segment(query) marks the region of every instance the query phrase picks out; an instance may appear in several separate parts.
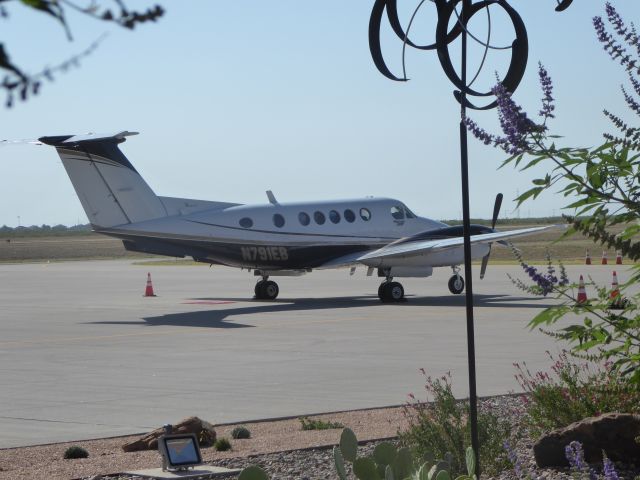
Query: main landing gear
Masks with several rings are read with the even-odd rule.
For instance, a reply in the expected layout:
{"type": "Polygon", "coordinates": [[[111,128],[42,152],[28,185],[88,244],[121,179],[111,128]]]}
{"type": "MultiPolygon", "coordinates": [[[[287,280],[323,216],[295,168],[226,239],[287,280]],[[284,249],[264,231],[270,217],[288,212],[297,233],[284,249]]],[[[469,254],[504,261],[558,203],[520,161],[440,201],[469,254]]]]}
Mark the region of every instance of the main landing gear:
{"type": "Polygon", "coordinates": [[[378,296],[381,301],[386,303],[391,302],[399,302],[404,300],[404,289],[402,285],[398,282],[394,282],[392,277],[387,274],[386,279],[379,287],[378,292],[378,296]]]}
{"type": "Polygon", "coordinates": [[[465,283],[463,277],[459,274],[460,268],[457,266],[451,268],[453,268],[454,275],[449,279],[448,284],[449,291],[453,294],[461,294],[464,290],[465,283]]]}
{"type": "Polygon", "coordinates": [[[255,299],[264,300],[275,300],[279,293],[279,288],[276,282],[268,280],[268,276],[266,276],[261,280],[256,283],[254,291],[255,293],[255,299]]]}

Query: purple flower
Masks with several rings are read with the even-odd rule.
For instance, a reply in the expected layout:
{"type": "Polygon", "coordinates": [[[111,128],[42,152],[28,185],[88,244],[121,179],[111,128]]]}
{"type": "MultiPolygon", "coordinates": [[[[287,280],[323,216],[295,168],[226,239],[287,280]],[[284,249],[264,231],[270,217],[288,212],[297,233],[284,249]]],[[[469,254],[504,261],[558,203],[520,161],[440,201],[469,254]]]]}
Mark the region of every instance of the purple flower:
{"type": "Polygon", "coordinates": [[[504,441],[503,446],[507,454],[509,460],[512,464],[517,477],[522,479],[528,477],[527,473],[524,470],[523,472],[522,463],[520,459],[514,450],[510,445],[508,441],[504,441]]]}
{"type": "Polygon", "coordinates": [[[538,114],[545,119],[556,117],[551,113],[555,110],[554,100],[552,95],[553,87],[551,79],[547,71],[541,63],[539,63],[539,71],[538,69],[539,78],[543,94],[542,103],[542,108],[538,114]]]}
{"type": "Polygon", "coordinates": [[[585,462],[583,449],[581,443],[577,441],[574,441],[565,447],[565,455],[572,469],[576,473],[588,473],[590,480],[597,480],[597,475],[593,469],[585,462]]]}
{"type": "Polygon", "coordinates": [[[611,463],[611,460],[605,456],[603,463],[604,467],[603,469],[604,471],[604,475],[606,480],[619,480],[619,478],[614,465],[612,461],[611,463]]]}

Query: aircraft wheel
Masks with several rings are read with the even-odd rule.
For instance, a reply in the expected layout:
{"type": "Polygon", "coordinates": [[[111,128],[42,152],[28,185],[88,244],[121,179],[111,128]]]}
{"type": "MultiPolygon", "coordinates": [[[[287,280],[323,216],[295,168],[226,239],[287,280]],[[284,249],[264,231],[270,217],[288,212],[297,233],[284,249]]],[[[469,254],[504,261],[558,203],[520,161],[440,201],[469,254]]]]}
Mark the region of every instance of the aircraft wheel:
{"type": "Polygon", "coordinates": [[[384,302],[401,302],[404,298],[404,290],[402,285],[398,282],[386,282],[381,285],[382,293],[381,300],[384,302]]]}
{"type": "Polygon", "coordinates": [[[384,289],[388,282],[384,282],[379,286],[378,291],[378,296],[380,300],[383,300],[384,294],[384,289]]]}
{"type": "Polygon", "coordinates": [[[448,282],[448,288],[452,294],[461,294],[464,290],[465,283],[463,278],[457,275],[453,275],[448,282]]]}
{"type": "Polygon", "coordinates": [[[263,299],[265,298],[264,287],[267,282],[265,280],[261,280],[256,283],[254,290],[255,295],[254,299],[263,299]]]}
{"type": "Polygon", "coordinates": [[[276,299],[279,293],[279,288],[276,282],[272,281],[266,281],[262,288],[263,296],[262,298],[269,300],[273,300],[276,299]]]}

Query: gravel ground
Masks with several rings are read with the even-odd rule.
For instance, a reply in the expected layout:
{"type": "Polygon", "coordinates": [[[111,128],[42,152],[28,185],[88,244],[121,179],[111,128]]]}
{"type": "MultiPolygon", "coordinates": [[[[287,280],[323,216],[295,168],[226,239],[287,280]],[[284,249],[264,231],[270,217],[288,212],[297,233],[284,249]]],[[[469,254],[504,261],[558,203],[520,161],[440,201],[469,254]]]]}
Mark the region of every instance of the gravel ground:
{"type": "MultiPolygon", "coordinates": [[[[286,479],[313,480],[337,478],[333,467],[332,447],[339,441],[340,430],[301,431],[299,419],[283,420],[244,424],[251,430],[252,438],[245,440],[232,440],[233,450],[228,452],[217,452],[212,448],[202,449],[205,462],[229,468],[242,468],[252,465],[258,465],[265,469],[273,480],[286,479]]],[[[114,473],[160,466],[157,452],[123,453],[120,446],[133,437],[120,437],[109,439],[75,442],[90,452],[89,459],[73,460],[62,460],[62,454],[70,443],[0,450],[0,479],[14,480],[29,479],[66,480],[70,479],[97,480],[137,480],[141,478],[114,473]]],[[[360,439],[365,441],[360,448],[360,455],[370,454],[380,439],[395,436],[398,430],[406,427],[406,422],[399,407],[343,412],[312,417],[328,421],[340,422],[352,428],[360,439]]],[[[533,478],[567,480],[574,478],[568,469],[536,469],[532,453],[532,441],[521,428],[523,405],[519,398],[514,396],[500,396],[481,400],[480,408],[486,408],[511,419],[515,428],[521,430],[520,438],[514,441],[514,446],[524,468],[533,473],[533,478]]],[[[640,474],[640,465],[618,465],[617,469],[621,480],[632,480],[640,474]]],[[[236,425],[217,426],[218,437],[230,438],[230,432],[236,425]]],[[[514,480],[518,478],[512,469],[496,477],[502,480],[514,480]]]]}

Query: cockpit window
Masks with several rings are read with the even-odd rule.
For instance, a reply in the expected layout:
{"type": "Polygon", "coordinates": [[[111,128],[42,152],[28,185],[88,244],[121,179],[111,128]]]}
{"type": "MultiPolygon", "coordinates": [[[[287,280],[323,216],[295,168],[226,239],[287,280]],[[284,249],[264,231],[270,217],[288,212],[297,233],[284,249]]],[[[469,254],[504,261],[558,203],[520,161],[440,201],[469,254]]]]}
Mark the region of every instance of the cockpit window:
{"type": "Polygon", "coordinates": [[[371,218],[371,213],[368,209],[363,207],[364,208],[361,208],[359,213],[360,213],[361,218],[365,221],[369,221],[371,218]]]}
{"type": "Polygon", "coordinates": [[[395,220],[403,220],[405,217],[404,213],[404,209],[400,206],[392,206],[390,210],[391,214],[395,220]]]}
{"type": "Polygon", "coordinates": [[[239,219],[239,224],[244,228],[250,228],[253,226],[253,222],[251,218],[247,217],[246,217],[239,219]]]}
{"type": "Polygon", "coordinates": [[[407,218],[410,219],[416,218],[416,215],[405,205],[403,205],[405,212],[407,218]]]}

